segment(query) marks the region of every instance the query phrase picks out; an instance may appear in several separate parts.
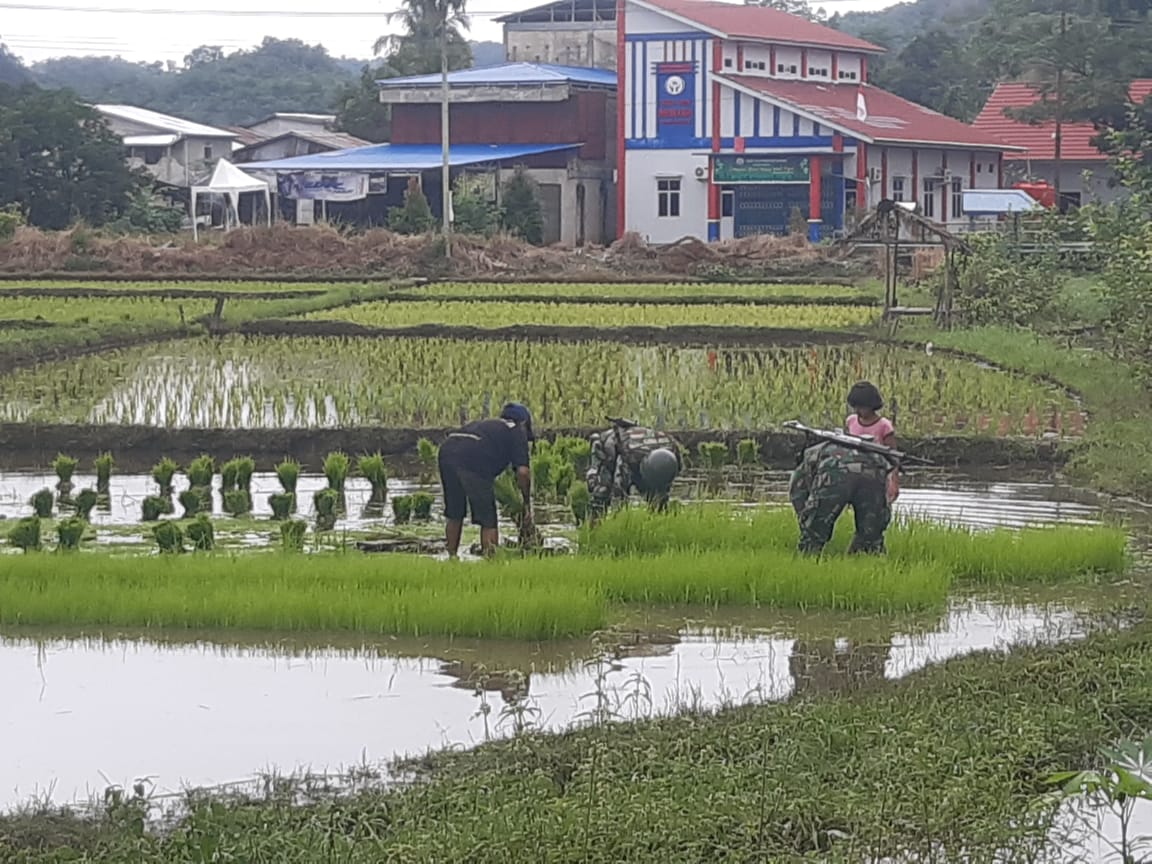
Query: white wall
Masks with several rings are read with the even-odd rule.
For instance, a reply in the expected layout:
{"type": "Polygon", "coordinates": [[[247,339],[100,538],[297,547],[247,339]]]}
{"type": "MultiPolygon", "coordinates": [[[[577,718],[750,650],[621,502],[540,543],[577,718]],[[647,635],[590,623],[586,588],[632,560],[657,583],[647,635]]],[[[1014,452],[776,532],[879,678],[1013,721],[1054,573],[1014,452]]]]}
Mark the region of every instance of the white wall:
{"type": "Polygon", "coordinates": [[[677,33],[690,31],[694,28],[658,13],[629,4],[625,10],[627,34],[677,33]]]}
{"type": "Polygon", "coordinates": [[[784,71],[775,73],[776,77],[789,78],[797,78],[801,77],[801,50],[798,48],[786,47],[779,46],[776,50],[776,57],[777,69],[781,64],[785,67],[784,71]],[[790,71],[790,67],[794,65],[796,67],[795,72],[790,71]]]}
{"type": "Polygon", "coordinates": [[[626,154],[625,189],[626,199],[625,230],[637,232],[653,243],[669,243],[689,235],[703,239],[707,237],[707,183],[696,179],[695,172],[697,168],[708,169],[708,155],[682,151],[633,151],[626,154]],[[680,217],[658,217],[657,177],[662,176],[678,176],[681,186],[680,217]]]}
{"type": "Polygon", "coordinates": [[[827,74],[808,75],[809,79],[831,81],[832,79],[832,57],[830,51],[822,51],[810,49],[807,53],[807,65],[810,69],[827,70],[827,74]]]}
{"type": "MultiPolygon", "coordinates": [[[[1060,186],[1062,192],[1080,192],[1082,205],[1090,202],[1111,203],[1126,194],[1123,188],[1109,184],[1116,177],[1106,162],[1064,162],[1061,167],[1060,186]],[[1087,170],[1092,175],[1086,180],[1084,174],[1087,170]]],[[[1014,160],[1005,162],[1005,184],[1010,185],[1019,180],[1029,178],[1046,181],[1051,184],[1055,179],[1053,162],[1037,160],[1014,160]]]]}
{"type": "Polygon", "coordinates": [[[842,73],[846,72],[855,73],[857,79],[848,79],[838,78],[838,80],[846,81],[848,83],[859,82],[862,68],[861,55],[855,54],[838,52],[837,58],[838,72],[842,73]]]}

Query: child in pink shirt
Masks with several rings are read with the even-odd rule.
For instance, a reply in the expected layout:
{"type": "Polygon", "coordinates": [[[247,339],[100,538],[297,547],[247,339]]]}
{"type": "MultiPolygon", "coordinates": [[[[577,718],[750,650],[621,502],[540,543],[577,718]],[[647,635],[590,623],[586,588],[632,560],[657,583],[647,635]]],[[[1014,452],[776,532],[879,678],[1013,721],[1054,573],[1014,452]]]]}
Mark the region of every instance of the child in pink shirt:
{"type": "MultiPolygon", "coordinates": [[[[853,385],[847,399],[849,407],[855,412],[848,417],[845,424],[848,434],[860,437],[868,436],[877,443],[890,447],[895,447],[895,430],[892,421],[878,413],[883,407],[883,401],[879,389],[869,382],[863,381],[853,385]]],[[[894,469],[888,474],[887,495],[889,503],[894,502],[899,494],[898,472],[894,469]]]]}

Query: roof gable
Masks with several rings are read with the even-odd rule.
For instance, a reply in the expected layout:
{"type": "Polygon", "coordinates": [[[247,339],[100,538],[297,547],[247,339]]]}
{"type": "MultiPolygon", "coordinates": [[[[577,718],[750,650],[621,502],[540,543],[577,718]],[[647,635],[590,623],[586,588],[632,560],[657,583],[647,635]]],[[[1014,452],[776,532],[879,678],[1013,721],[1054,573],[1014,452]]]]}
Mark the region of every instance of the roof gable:
{"type": "MultiPolygon", "coordinates": [[[[973,125],[1021,148],[1022,152],[1010,154],[1010,158],[1050,161],[1055,159],[1055,120],[1032,124],[1007,116],[1005,110],[1028,108],[1040,100],[1038,89],[1031,84],[1018,82],[1003,82],[995,87],[973,125]]],[[[1068,161],[1079,162],[1105,161],[1107,157],[1091,143],[1097,132],[1090,123],[1063,123],[1061,130],[1061,158],[1068,161]]],[[[1135,103],[1141,103],[1152,94],[1152,79],[1136,79],[1129,87],[1129,98],[1135,103]]]]}
{"type": "Polygon", "coordinates": [[[175,134],[184,137],[219,138],[236,138],[234,132],[208,126],[135,106],[111,104],[95,104],[93,108],[104,115],[155,130],[159,132],[175,134]]]}
{"type": "Polygon", "coordinates": [[[872,54],[885,54],[885,49],[874,44],[813,21],[765,6],[729,3],[712,0],[630,0],[636,5],[680,19],[724,38],[780,43],[831,49],[848,50],[872,54]]]}

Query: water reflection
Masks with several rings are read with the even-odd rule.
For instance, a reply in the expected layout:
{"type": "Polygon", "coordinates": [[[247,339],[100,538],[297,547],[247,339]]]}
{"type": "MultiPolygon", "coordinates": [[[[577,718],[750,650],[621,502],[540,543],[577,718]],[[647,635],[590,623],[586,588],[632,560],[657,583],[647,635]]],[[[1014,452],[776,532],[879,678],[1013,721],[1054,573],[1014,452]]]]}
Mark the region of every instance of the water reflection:
{"type": "Polygon", "coordinates": [[[854,643],[848,639],[829,639],[811,641],[799,639],[794,643],[789,661],[789,670],[794,682],[793,698],[804,698],[830,694],[843,694],[856,691],[885,678],[885,671],[893,649],[892,642],[872,643],[854,643]]]}

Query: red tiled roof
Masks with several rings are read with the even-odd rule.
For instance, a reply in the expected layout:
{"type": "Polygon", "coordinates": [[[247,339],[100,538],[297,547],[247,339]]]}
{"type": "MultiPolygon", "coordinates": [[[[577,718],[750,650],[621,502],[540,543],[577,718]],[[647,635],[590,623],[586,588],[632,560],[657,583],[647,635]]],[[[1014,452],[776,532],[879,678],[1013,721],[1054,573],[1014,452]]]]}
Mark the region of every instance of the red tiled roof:
{"type": "MultiPolygon", "coordinates": [[[[1005,110],[1028,108],[1040,99],[1035,87],[1026,83],[1002,83],[997,85],[973,125],[1017,146],[1026,148],[1025,152],[1013,152],[1008,158],[1018,159],[1055,160],[1054,132],[1055,120],[1035,125],[1006,116],[1005,110]]],[[[1097,133],[1090,123],[1064,123],[1061,132],[1061,158],[1070,161],[1104,161],[1107,157],[1090,143],[1097,133]]],[[[1130,84],[1129,97],[1134,103],[1142,103],[1152,92],[1152,79],[1137,79],[1130,84]]]]}
{"type": "Polygon", "coordinates": [[[994,135],[870,85],[824,83],[800,80],[784,80],[750,76],[730,76],[728,80],[744,89],[796,108],[801,112],[825,121],[829,124],[872,141],[888,143],[943,145],[1005,150],[1007,145],[994,135]],[[864,93],[867,118],[861,121],[857,116],[857,94],[864,93]]]}
{"type": "Polygon", "coordinates": [[[884,48],[834,29],[782,11],[762,6],[698,0],[638,0],[640,4],[675,15],[731,38],[840,49],[878,54],[886,52],[884,48]]]}

